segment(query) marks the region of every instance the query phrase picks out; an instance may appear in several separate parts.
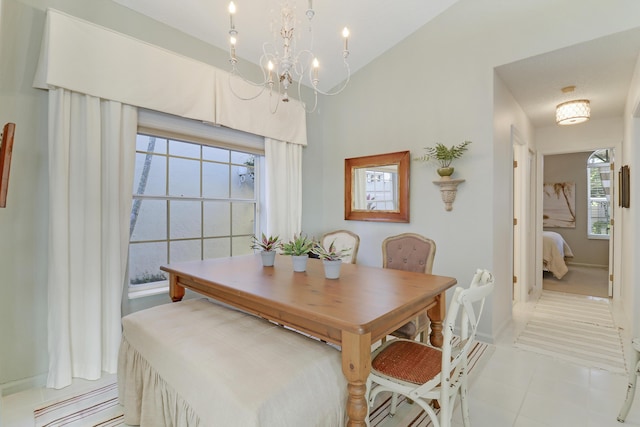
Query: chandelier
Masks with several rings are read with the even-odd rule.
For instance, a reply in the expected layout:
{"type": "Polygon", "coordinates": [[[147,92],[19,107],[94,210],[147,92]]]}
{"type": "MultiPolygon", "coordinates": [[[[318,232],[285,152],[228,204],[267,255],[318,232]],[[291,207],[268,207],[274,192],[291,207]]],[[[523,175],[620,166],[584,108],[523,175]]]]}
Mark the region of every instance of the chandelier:
{"type": "Polygon", "coordinates": [[[317,56],[312,52],[313,36],[312,21],[315,15],[313,7],[313,0],[308,0],[308,7],[305,12],[311,44],[308,49],[296,51],[296,42],[300,39],[300,35],[295,32],[297,22],[294,8],[285,0],[281,7],[279,20],[273,32],[275,42],[267,42],[263,43],[259,64],[263,74],[262,82],[253,82],[241,76],[238,67],[238,60],[236,56],[236,46],[238,39],[238,32],[235,26],[234,17],[236,10],[235,2],[231,1],[228,8],[230,16],[229,42],[231,71],[229,78],[230,89],[235,96],[243,100],[251,100],[259,97],[265,90],[269,91],[270,100],[275,98],[275,102],[270,102],[271,113],[276,113],[280,101],[289,102],[289,89],[297,87],[297,98],[301,100],[301,85],[305,85],[313,89],[314,99],[312,108],[308,109],[305,103],[305,108],[308,114],[316,110],[318,98],[318,94],[327,95],[336,95],[345,89],[350,79],[350,69],[347,60],[349,53],[348,45],[349,39],[349,31],[347,27],[342,30],[343,44],[342,55],[346,76],[343,85],[333,92],[322,91],[319,87],[320,77],[320,62],[317,56]],[[239,78],[243,81],[258,88],[257,94],[249,97],[244,97],[238,94],[233,87],[233,78],[239,78]]]}
{"type": "MultiPolygon", "coordinates": [[[[557,105],[556,110],[556,123],[559,125],[571,125],[581,123],[589,120],[591,111],[590,106],[590,101],[586,99],[580,99],[578,100],[571,100],[557,105]]],[[[562,93],[569,93],[575,91],[575,86],[568,86],[562,89],[562,93]]]]}

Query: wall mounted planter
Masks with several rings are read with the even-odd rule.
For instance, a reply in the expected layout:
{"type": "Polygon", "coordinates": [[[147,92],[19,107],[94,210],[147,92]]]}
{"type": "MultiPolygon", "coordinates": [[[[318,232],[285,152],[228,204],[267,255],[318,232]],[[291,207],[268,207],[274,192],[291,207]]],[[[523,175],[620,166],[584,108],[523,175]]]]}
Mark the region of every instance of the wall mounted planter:
{"type": "Polygon", "coordinates": [[[459,184],[465,181],[464,179],[452,179],[447,177],[443,177],[443,178],[437,181],[433,181],[433,183],[439,185],[442,199],[445,205],[445,211],[451,211],[453,207],[453,203],[456,197],[457,192],[457,188],[459,184]]]}

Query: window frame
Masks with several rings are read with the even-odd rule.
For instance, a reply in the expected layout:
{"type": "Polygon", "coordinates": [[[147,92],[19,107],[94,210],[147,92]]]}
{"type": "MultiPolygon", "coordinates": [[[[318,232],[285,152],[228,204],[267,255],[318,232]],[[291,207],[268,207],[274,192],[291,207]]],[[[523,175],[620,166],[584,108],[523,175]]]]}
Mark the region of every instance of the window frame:
{"type": "Polygon", "coordinates": [[[613,176],[612,172],[613,164],[611,154],[611,149],[604,148],[602,149],[594,150],[587,160],[587,166],[586,170],[587,178],[587,238],[595,240],[609,240],[611,236],[611,215],[613,207],[611,203],[612,196],[610,191],[613,187],[613,176]],[[605,201],[609,203],[609,217],[608,234],[596,234],[592,232],[592,226],[594,222],[592,216],[592,203],[599,203],[605,201]],[[609,186],[610,190],[609,197],[605,196],[592,196],[592,187],[593,185],[591,176],[592,172],[595,168],[600,169],[605,169],[610,173],[609,186]],[[608,161],[596,162],[591,161],[595,154],[604,150],[608,151],[608,161]]]}
{"type": "MultiPolygon", "coordinates": [[[[230,192],[228,198],[214,197],[204,197],[201,190],[199,197],[183,197],[166,194],[161,196],[155,195],[136,195],[132,188],[132,208],[135,200],[166,200],[168,210],[172,201],[200,201],[201,221],[204,221],[203,210],[203,203],[219,201],[229,202],[232,210],[232,203],[252,203],[254,211],[254,226],[251,234],[259,233],[265,223],[262,206],[264,202],[264,138],[231,129],[219,127],[182,118],[144,110],[139,115],[137,135],[153,136],[167,140],[167,148],[170,140],[195,144],[200,146],[200,159],[189,158],[200,162],[200,179],[202,179],[203,163],[203,147],[211,147],[254,155],[254,187],[253,198],[232,197],[230,192]]],[[[152,295],[168,293],[168,279],[131,286],[128,267],[127,280],[128,298],[133,299],[152,295]]],[[[204,228],[201,222],[200,236],[192,238],[172,238],[169,232],[169,223],[166,223],[167,231],[165,238],[157,241],[168,242],[166,259],[170,261],[170,242],[184,240],[201,240],[200,257],[204,257],[204,228]]],[[[221,164],[228,164],[231,169],[241,165],[233,161],[232,154],[227,161],[221,164]]],[[[233,216],[230,211],[230,222],[229,239],[233,239],[233,216]]],[[[167,163],[171,157],[182,158],[179,156],[171,156],[168,149],[166,153],[161,155],[167,163]]],[[[130,235],[129,245],[141,242],[151,242],[157,240],[132,240],[130,235]]],[[[170,222],[170,211],[166,210],[166,218],[170,222]]],[[[165,179],[168,186],[170,176],[166,175],[165,179]]],[[[242,236],[248,237],[250,234],[241,233],[242,236]]],[[[129,257],[126,264],[129,268],[129,257]]],[[[136,148],[136,155],[140,151],[136,148]]]]}

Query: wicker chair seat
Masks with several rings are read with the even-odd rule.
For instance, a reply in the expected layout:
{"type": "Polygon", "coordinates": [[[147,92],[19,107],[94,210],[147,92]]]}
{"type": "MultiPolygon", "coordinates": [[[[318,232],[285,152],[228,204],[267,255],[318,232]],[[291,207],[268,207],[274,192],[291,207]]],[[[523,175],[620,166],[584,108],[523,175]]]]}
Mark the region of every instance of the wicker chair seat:
{"type": "Polygon", "coordinates": [[[423,384],[440,375],[442,354],[441,350],[416,342],[410,341],[395,340],[389,341],[386,346],[372,361],[372,369],[377,374],[418,385],[423,384]]]}

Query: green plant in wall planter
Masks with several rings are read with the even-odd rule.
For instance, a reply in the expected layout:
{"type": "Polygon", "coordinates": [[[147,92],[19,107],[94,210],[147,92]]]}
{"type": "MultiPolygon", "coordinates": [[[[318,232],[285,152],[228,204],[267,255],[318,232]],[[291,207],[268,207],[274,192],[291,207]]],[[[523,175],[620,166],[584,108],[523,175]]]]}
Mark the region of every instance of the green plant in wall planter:
{"type": "Polygon", "coordinates": [[[298,272],[302,272],[306,271],[306,266],[308,259],[308,255],[311,251],[314,245],[314,241],[302,233],[295,235],[294,233],[294,239],[281,245],[282,254],[292,256],[293,266],[294,271],[298,272]]]}
{"type": "Polygon", "coordinates": [[[461,143],[447,148],[444,144],[438,143],[433,147],[426,147],[423,149],[427,152],[422,156],[417,158],[414,160],[427,161],[435,161],[439,166],[437,170],[438,174],[444,179],[445,177],[450,178],[454,171],[454,169],[451,165],[454,160],[460,158],[466,152],[471,141],[465,141],[461,143]]]}

